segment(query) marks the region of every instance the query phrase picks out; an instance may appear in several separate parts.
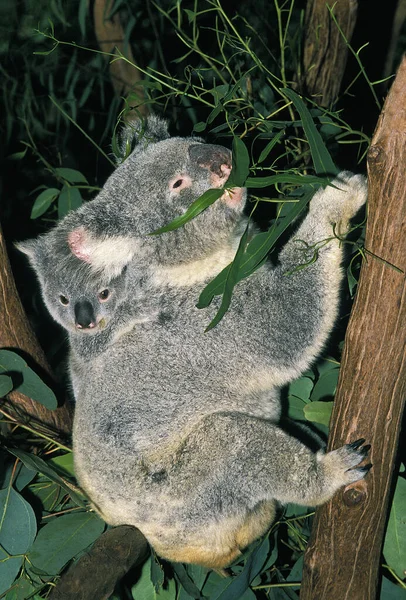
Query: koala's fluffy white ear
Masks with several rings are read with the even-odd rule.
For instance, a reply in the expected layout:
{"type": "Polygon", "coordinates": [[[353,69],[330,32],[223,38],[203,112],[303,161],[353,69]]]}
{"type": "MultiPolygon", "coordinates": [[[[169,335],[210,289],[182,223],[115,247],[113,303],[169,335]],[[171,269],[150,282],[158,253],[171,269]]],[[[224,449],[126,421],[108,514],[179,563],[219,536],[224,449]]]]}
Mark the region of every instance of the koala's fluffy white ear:
{"type": "Polygon", "coordinates": [[[123,160],[138,146],[143,149],[150,144],[161,141],[170,137],[168,130],[168,125],[167,121],[155,115],[151,115],[144,119],[139,119],[129,120],[121,131],[118,137],[118,144],[123,160]]]}
{"type": "Polygon", "coordinates": [[[79,227],[68,233],[68,245],[73,255],[80,260],[89,264],[94,271],[101,272],[108,277],[116,277],[122,272],[123,268],[129,264],[137,251],[138,245],[135,239],[122,236],[118,236],[106,237],[107,236],[94,237],[83,227],[79,227]]]}

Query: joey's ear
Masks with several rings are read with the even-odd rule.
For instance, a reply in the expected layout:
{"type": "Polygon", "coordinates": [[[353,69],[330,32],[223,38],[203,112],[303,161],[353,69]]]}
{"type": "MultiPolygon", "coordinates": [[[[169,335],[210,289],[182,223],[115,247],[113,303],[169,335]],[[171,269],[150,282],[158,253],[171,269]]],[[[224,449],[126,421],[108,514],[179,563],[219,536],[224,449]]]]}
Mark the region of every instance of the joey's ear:
{"type": "Polygon", "coordinates": [[[46,249],[45,242],[40,238],[36,238],[34,239],[28,240],[20,242],[15,242],[14,245],[18,250],[27,255],[30,263],[34,270],[38,272],[40,268],[46,261],[46,249]]]}
{"type": "Polygon", "coordinates": [[[170,137],[168,130],[168,126],[167,121],[155,115],[151,115],[144,119],[139,119],[129,120],[121,131],[118,137],[118,145],[121,155],[122,160],[128,157],[137,147],[141,150],[146,148],[149,144],[161,141],[170,137]]]}
{"type": "Polygon", "coordinates": [[[117,277],[131,261],[137,251],[138,245],[135,239],[122,236],[93,236],[83,227],[79,227],[68,233],[68,245],[72,254],[80,260],[89,264],[93,270],[99,272],[108,277],[117,277]]]}

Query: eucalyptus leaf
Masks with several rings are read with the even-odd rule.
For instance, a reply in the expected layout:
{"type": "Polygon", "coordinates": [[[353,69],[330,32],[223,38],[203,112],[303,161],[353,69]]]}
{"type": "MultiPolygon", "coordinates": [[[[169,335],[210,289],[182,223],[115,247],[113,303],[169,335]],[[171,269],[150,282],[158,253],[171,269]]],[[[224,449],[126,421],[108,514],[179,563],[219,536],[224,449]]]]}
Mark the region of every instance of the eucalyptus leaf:
{"type": "Polygon", "coordinates": [[[63,167],[59,167],[54,170],[58,175],[70,183],[88,183],[87,179],[82,173],[77,170],[63,167]]]}
{"type": "Polygon", "coordinates": [[[399,578],[404,579],[406,575],[406,515],[405,511],[406,503],[406,480],[401,475],[398,478],[390,514],[385,539],[383,553],[387,563],[393,570],[399,578]]]}
{"type": "Polygon", "coordinates": [[[322,374],[315,384],[311,394],[311,401],[317,401],[328,398],[333,398],[335,393],[338,381],[340,369],[336,368],[333,368],[322,374]]]}
{"type": "Polygon", "coordinates": [[[2,398],[8,394],[13,388],[13,383],[12,378],[6,375],[2,374],[0,374],[0,397],[2,398]]]}
{"type": "Polygon", "coordinates": [[[19,449],[8,448],[9,452],[20,459],[24,463],[26,467],[37,472],[41,473],[60,486],[68,493],[73,501],[79,506],[84,507],[85,504],[82,498],[77,492],[73,490],[68,481],[63,478],[46,462],[38,456],[30,454],[19,449]]]}
{"type": "Polygon", "coordinates": [[[176,575],[183,588],[192,599],[196,600],[200,600],[204,598],[197,587],[190,577],[184,565],[180,563],[174,563],[173,568],[176,575]]]}
{"type": "Polygon", "coordinates": [[[328,426],[330,421],[333,404],[333,402],[325,402],[313,401],[308,404],[306,404],[303,410],[304,412],[305,418],[309,421],[322,424],[323,425],[328,426]]]}
{"type": "Polygon", "coordinates": [[[248,176],[250,159],[248,151],[243,141],[234,135],[232,150],[232,169],[231,174],[227,182],[227,187],[243,187],[248,176]]]}
{"type": "Polygon", "coordinates": [[[23,560],[22,556],[17,556],[13,558],[13,555],[22,555],[26,553],[32,545],[36,535],[37,527],[35,515],[31,506],[21,495],[11,487],[0,490],[0,595],[8,590],[20,570],[23,560]]]}
{"type": "Polygon", "coordinates": [[[406,594],[405,588],[404,588],[399,585],[397,585],[385,577],[382,577],[382,584],[380,596],[380,600],[405,600],[406,594]]]}
{"type": "Polygon", "coordinates": [[[271,139],[262,151],[258,159],[258,164],[262,163],[268,156],[269,154],[272,150],[281,140],[285,133],[285,129],[282,129],[271,139]]]}
{"type": "Polygon", "coordinates": [[[154,552],[152,553],[151,560],[151,569],[150,573],[151,577],[151,581],[153,585],[156,592],[158,592],[162,589],[164,582],[164,572],[160,563],[154,552]]]}
{"type": "Polygon", "coordinates": [[[223,195],[224,189],[220,188],[218,189],[210,189],[205,192],[188,207],[184,214],[177,217],[168,224],[149,234],[150,235],[156,235],[170,231],[179,228],[202,212],[223,195]]]}
{"type": "Polygon", "coordinates": [[[60,194],[60,190],[55,188],[47,188],[42,192],[38,195],[34,202],[31,212],[30,218],[35,219],[45,213],[54,201],[60,194]]]}
{"type": "Polygon", "coordinates": [[[104,522],[93,513],[85,512],[79,512],[55,517],[40,530],[28,555],[28,560],[33,565],[29,568],[30,574],[35,574],[38,570],[50,576],[55,576],[73,558],[92,544],[101,534],[105,527],[104,522]]]}
{"type": "Polygon", "coordinates": [[[22,382],[17,384],[14,388],[28,397],[42,404],[51,410],[56,409],[58,404],[55,394],[27,364],[25,360],[15,352],[8,350],[0,349],[0,372],[7,373],[17,372],[22,377],[22,382]]]}
{"type": "Polygon", "coordinates": [[[63,187],[58,200],[58,218],[61,219],[69,212],[78,208],[82,205],[83,201],[82,197],[79,190],[75,187],[68,185],[63,187]]]}
{"type": "Polygon", "coordinates": [[[312,116],[299,95],[291,89],[284,88],[281,91],[288,99],[292,101],[300,116],[303,128],[309,143],[311,153],[316,173],[320,175],[337,175],[339,170],[334,163],[324,143],[322,138],[315,125],[312,116]]]}

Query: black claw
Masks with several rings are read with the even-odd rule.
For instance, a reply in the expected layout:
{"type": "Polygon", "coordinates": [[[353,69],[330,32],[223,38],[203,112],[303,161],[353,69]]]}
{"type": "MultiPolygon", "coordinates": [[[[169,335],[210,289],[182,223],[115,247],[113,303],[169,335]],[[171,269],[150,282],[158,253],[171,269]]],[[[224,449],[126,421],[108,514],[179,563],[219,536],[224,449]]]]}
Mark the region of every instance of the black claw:
{"type": "Polygon", "coordinates": [[[364,444],[365,440],[364,438],[361,438],[351,443],[347,444],[347,447],[352,448],[350,449],[356,450],[361,446],[364,444]]]}
{"type": "Polygon", "coordinates": [[[370,444],[366,444],[366,445],[362,447],[360,451],[365,455],[363,456],[366,456],[371,448],[371,446],[370,444]]]}
{"type": "Polygon", "coordinates": [[[373,465],[370,463],[362,467],[357,468],[357,470],[361,470],[362,472],[367,473],[369,472],[373,465]]]}

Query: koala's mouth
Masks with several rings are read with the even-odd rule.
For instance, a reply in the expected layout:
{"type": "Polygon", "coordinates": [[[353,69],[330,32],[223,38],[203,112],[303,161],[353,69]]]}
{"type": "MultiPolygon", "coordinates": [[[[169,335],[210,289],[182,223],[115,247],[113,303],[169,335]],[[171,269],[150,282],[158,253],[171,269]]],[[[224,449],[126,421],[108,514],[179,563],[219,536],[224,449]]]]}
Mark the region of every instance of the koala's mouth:
{"type": "Polygon", "coordinates": [[[104,317],[95,323],[91,322],[85,325],[82,323],[75,322],[74,327],[75,332],[88,335],[94,335],[98,333],[104,329],[107,325],[108,321],[104,317]]]}

